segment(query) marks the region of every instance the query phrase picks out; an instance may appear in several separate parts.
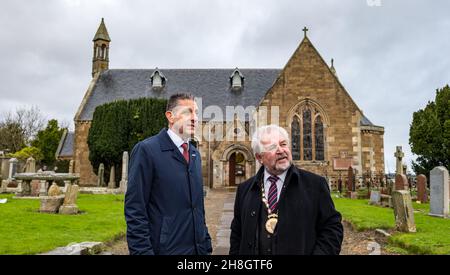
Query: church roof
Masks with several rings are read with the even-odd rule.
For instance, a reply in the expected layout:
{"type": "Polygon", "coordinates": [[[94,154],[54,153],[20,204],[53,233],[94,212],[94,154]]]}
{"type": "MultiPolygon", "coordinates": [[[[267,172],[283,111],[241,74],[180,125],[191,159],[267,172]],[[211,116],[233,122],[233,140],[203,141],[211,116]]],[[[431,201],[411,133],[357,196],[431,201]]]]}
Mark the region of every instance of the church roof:
{"type": "Polygon", "coordinates": [[[74,132],[69,132],[65,130],[61,138],[56,154],[56,158],[59,159],[71,158],[73,155],[74,143],[74,139],[75,137],[74,132]]]}
{"type": "Polygon", "coordinates": [[[360,125],[367,126],[374,126],[372,122],[364,115],[362,115],[362,117],[360,121],[360,125]]]}
{"type": "MultiPolygon", "coordinates": [[[[202,106],[203,110],[207,107],[213,105],[219,106],[225,116],[226,112],[226,106],[242,106],[245,108],[249,106],[257,107],[267,91],[271,88],[281,71],[280,69],[239,69],[240,73],[245,77],[246,81],[242,88],[238,90],[233,90],[230,84],[229,77],[235,69],[158,69],[168,79],[163,88],[157,89],[152,88],[151,81],[151,76],[155,70],[152,69],[111,69],[101,73],[77,120],[92,120],[95,108],[100,105],[117,100],[127,100],[145,97],[168,98],[172,95],[178,93],[188,92],[192,94],[196,97],[202,98],[202,106]]],[[[234,118],[233,114],[228,114],[227,118],[228,122],[234,118]]]]}
{"type": "Polygon", "coordinates": [[[111,40],[110,38],[104,22],[104,21],[103,17],[102,20],[97,31],[93,40],[94,41],[100,40],[104,40],[110,42],[111,40]]]}

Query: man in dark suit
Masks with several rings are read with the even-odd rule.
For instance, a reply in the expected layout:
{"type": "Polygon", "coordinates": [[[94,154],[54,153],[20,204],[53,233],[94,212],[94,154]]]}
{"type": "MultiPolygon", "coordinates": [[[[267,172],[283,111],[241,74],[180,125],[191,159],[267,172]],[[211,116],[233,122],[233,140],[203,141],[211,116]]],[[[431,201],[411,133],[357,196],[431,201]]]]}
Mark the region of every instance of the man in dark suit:
{"type": "Polygon", "coordinates": [[[252,139],[252,148],[258,161],[263,165],[254,177],[239,185],[236,196],[234,210],[234,218],[231,225],[230,248],[230,255],[284,255],[293,254],[302,255],[319,254],[336,255],[340,253],[343,236],[343,227],[341,223],[341,215],[335,209],[326,180],[320,176],[295,167],[292,163],[288,134],[283,128],[275,125],[271,125],[258,128],[252,139]]]}
{"type": "Polygon", "coordinates": [[[169,129],[164,129],[158,134],[139,142],[132,151],[130,160],[128,186],[125,198],[125,215],[127,223],[127,240],[130,254],[163,255],[203,255],[212,253],[211,239],[205,221],[201,160],[198,150],[187,141],[193,136],[198,120],[197,114],[198,108],[191,94],[178,94],[171,97],[168,102],[165,115],[169,123],[169,129]]]}

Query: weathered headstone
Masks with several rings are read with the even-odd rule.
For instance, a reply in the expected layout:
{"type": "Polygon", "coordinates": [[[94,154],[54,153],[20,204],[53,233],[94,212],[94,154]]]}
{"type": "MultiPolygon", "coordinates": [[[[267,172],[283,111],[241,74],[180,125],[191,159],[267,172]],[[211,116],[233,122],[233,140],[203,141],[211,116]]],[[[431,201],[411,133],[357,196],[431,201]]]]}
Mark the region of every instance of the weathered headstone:
{"type": "Polygon", "coordinates": [[[381,194],[380,197],[380,202],[381,206],[388,207],[392,208],[393,206],[392,200],[392,196],[391,195],[381,194]]]}
{"type": "Polygon", "coordinates": [[[416,232],[416,228],[415,224],[414,215],[411,198],[410,192],[405,190],[397,190],[392,192],[392,196],[394,211],[396,226],[397,230],[404,232],[416,232]]]}
{"type": "Polygon", "coordinates": [[[36,171],[36,161],[33,157],[29,157],[26,161],[25,168],[25,172],[28,173],[35,173],[36,171]]]}
{"type": "Polygon", "coordinates": [[[1,193],[5,193],[7,192],[7,188],[8,182],[7,180],[1,180],[0,191],[0,195],[1,193]]]}
{"type": "Polygon", "coordinates": [[[126,193],[127,188],[128,176],[128,167],[129,157],[128,152],[125,151],[123,154],[122,167],[122,177],[120,183],[120,192],[122,193],[126,193]]]}
{"type": "Polygon", "coordinates": [[[9,160],[9,165],[10,163],[9,169],[9,173],[8,178],[9,180],[13,180],[14,177],[17,172],[18,160],[15,158],[13,158],[9,160]]]}
{"type": "Polygon", "coordinates": [[[98,171],[98,181],[97,185],[100,187],[103,187],[104,185],[104,165],[102,162],[99,166],[98,171]]]}
{"type": "Polygon", "coordinates": [[[70,160],[69,165],[69,172],[70,174],[74,173],[74,160],[70,160]]]}
{"type": "Polygon", "coordinates": [[[56,183],[52,183],[54,184],[50,187],[48,194],[48,196],[41,196],[40,199],[41,204],[40,205],[40,212],[45,213],[57,213],[64,200],[64,195],[62,195],[56,183]]]}
{"type": "Polygon", "coordinates": [[[381,201],[381,195],[379,191],[374,191],[373,189],[370,193],[370,197],[369,204],[374,205],[380,205],[381,201]]]}
{"type": "Polygon", "coordinates": [[[397,191],[400,190],[407,190],[408,188],[408,182],[406,176],[402,174],[396,174],[395,179],[395,189],[393,189],[397,191]]]}
{"type": "Polygon", "coordinates": [[[62,194],[62,193],[60,189],[56,183],[54,181],[53,183],[49,189],[48,192],[48,196],[58,196],[62,194]]]}
{"type": "Polygon", "coordinates": [[[77,195],[78,197],[79,186],[70,184],[67,187],[67,191],[65,195],[64,203],[63,204],[59,209],[59,213],[62,214],[76,214],[80,211],[78,211],[78,206],[76,205],[77,195]]]}
{"type": "Polygon", "coordinates": [[[114,185],[116,185],[115,180],[115,167],[116,166],[112,165],[110,170],[110,174],[108,186],[109,189],[113,189],[117,186],[114,185]]]}
{"type": "Polygon", "coordinates": [[[404,153],[402,151],[402,146],[397,146],[396,149],[396,151],[394,155],[396,158],[396,174],[403,174],[402,158],[404,157],[404,153]]]}
{"type": "Polygon", "coordinates": [[[428,202],[427,185],[427,179],[425,175],[421,174],[417,176],[417,200],[421,202],[422,203],[426,203],[428,202]]]}
{"type": "Polygon", "coordinates": [[[430,211],[429,215],[433,216],[444,217],[449,217],[449,173],[447,169],[443,166],[439,166],[434,168],[430,173],[430,211]]]}

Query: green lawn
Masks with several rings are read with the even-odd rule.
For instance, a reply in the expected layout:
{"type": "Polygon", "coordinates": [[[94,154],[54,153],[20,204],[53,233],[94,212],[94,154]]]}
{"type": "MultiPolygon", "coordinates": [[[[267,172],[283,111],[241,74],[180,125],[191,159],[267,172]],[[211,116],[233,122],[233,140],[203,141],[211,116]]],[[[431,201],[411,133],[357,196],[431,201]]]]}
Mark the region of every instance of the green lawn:
{"type": "Polygon", "coordinates": [[[0,198],[8,198],[7,204],[0,204],[0,254],[34,254],[49,251],[57,247],[65,246],[72,242],[95,241],[105,242],[113,239],[125,234],[126,228],[123,211],[124,199],[124,195],[93,195],[79,194],[77,204],[82,214],[75,215],[43,214],[38,212],[40,201],[38,200],[12,199],[13,195],[0,195],[0,198]]]}
{"type": "MultiPolygon", "coordinates": [[[[450,219],[445,219],[428,216],[429,204],[421,204],[413,203],[413,208],[418,211],[414,215],[417,231],[416,233],[395,233],[389,238],[390,248],[392,250],[410,254],[450,254],[450,219]]],[[[393,209],[368,205],[368,200],[352,200],[345,198],[336,198],[333,193],[333,199],[338,210],[342,214],[344,219],[349,222],[358,230],[373,230],[378,228],[387,229],[395,228],[393,209]]]]}

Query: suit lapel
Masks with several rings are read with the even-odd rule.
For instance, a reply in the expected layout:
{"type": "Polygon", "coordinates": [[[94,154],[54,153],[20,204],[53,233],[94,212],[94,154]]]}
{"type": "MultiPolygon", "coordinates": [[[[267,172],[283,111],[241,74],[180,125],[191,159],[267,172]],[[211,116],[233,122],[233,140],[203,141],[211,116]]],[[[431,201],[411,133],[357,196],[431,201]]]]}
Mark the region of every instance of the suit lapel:
{"type": "Polygon", "coordinates": [[[186,162],[183,156],[179,150],[170,138],[168,134],[167,133],[167,129],[163,128],[158,135],[158,137],[160,141],[160,147],[162,152],[167,151],[172,151],[172,157],[178,161],[179,161],[184,164],[186,164],[186,162]]]}

